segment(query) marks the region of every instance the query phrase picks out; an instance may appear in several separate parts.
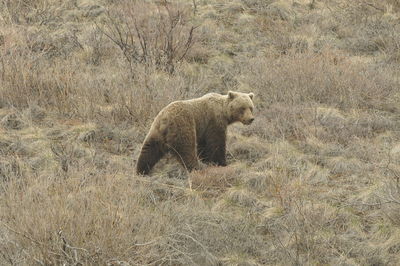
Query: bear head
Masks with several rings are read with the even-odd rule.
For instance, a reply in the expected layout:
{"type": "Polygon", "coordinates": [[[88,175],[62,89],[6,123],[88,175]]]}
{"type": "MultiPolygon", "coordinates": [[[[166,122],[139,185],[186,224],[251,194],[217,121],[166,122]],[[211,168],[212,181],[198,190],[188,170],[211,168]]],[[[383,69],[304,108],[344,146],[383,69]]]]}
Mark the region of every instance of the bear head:
{"type": "Polygon", "coordinates": [[[254,120],[254,116],[253,112],[254,106],[253,101],[254,93],[245,93],[229,91],[228,94],[228,117],[229,123],[240,122],[247,125],[251,124],[254,120]]]}

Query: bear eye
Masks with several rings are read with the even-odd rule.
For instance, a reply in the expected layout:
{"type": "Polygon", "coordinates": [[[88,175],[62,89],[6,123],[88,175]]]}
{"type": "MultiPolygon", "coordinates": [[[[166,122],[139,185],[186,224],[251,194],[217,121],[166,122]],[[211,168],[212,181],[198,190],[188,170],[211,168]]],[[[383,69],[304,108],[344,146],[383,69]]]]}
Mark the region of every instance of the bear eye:
{"type": "Polygon", "coordinates": [[[240,112],[242,112],[242,113],[247,109],[243,107],[241,109],[240,107],[240,112]]]}
{"type": "Polygon", "coordinates": [[[253,107],[250,107],[250,111],[253,112],[253,107]]]}

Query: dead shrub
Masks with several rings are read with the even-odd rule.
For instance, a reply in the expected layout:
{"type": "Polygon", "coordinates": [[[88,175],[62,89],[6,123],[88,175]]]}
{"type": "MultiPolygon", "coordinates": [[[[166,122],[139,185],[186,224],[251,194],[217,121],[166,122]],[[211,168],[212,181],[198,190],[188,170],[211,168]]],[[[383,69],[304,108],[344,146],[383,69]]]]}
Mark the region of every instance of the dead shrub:
{"type": "Polygon", "coordinates": [[[282,56],[275,60],[266,58],[260,58],[252,60],[246,73],[245,83],[260,92],[260,97],[265,105],[272,103],[284,103],[292,105],[302,103],[312,103],[324,104],[342,109],[345,108],[367,108],[371,105],[376,106],[378,102],[383,102],[395,92],[395,84],[385,80],[384,75],[380,75],[380,71],[371,72],[345,59],[339,54],[326,51],[318,54],[311,52],[299,54],[291,54],[287,56],[282,56]]]}
{"type": "Polygon", "coordinates": [[[60,167],[62,171],[67,172],[69,171],[71,167],[75,167],[78,171],[82,169],[85,160],[84,160],[87,156],[86,151],[76,146],[66,143],[53,143],[51,146],[51,150],[53,154],[55,159],[59,164],[60,167]]]}
{"type": "Polygon", "coordinates": [[[84,49],[77,36],[78,31],[76,27],[70,25],[66,26],[60,26],[57,31],[48,30],[43,28],[35,30],[31,30],[26,33],[26,47],[35,54],[32,55],[36,55],[50,57],[60,57],[65,58],[69,56],[74,52],[84,49]]]}
{"type": "Polygon", "coordinates": [[[105,35],[119,47],[130,66],[132,73],[138,63],[147,66],[156,66],[156,68],[172,74],[175,70],[175,66],[184,59],[195,41],[194,36],[195,27],[191,25],[189,13],[183,6],[167,3],[157,5],[139,1],[123,1],[124,8],[109,10],[106,21],[103,26],[97,26],[105,35]]]}
{"type": "MultiPolygon", "coordinates": [[[[0,14],[4,23],[11,24],[32,24],[36,23],[45,24],[58,19],[62,11],[62,8],[60,8],[59,3],[56,4],[54,0],[2,0],[0,3],[0,14]]],[[[67,2],[60,6],[65,8],[65,5],[70,1],[64,1],[67,2]]]]}
{"type": "MultiPolygon", "coordinates": [[[[313,110],[302,105],[288,106],[281,104],[272,104],[267,107],[261,106],[262,111],[258,111],[255,122],[250,126],[241,128],[240,131],[243,135],[248,136],[255,135],[268,141],[272,141],[284,138],[284,139],[297,140],[302,140],[315,131],[312,130],[314,114],[313,115],[313,110]]],[[[256,102],[256,108],[258,106],[256,102]]]]}
{"type": "Polygon", "coordinates": [[[86,59],[89,63],[94,65],[97,66],[102,64],[104,60],[111,58],[113,58],[115,53],[114,49],[111,48],[111,46],[110,42],[106,42],[106,37],[102,31],[97,28],[94,29],[90,31],[88,39],[86,40],[84,44],[87,48],[87,55],[86,59]]]}
{"type": "Polygon", "coordinates": [[[343,145],[349,145],[357,138],[371,138],[379,134],[390,131],[397,127],[396,123],[387,117],[376,114],[371,114],[365,113],[355,114],[351,117],[345,117],[337,113],[330,113],[330,111],[320,107],[317,111],[317,117],[315,123],[316,127],[315,136],[323,140],[339,143],[343,145]]]}
{"type": "Polygon", "coordinates": [[[69,66],[64,65],[63,62],[49,62],[39,55],[32,54],[29,50],[18,51],[16,50],[3,50],[4,66],[2,79],[5,85],[5,89],[1,91],[0,97],[10,105],[18,107],[28,107],[30,102],[35,102],[41,106],[50,106],[57,109],[61,112],[68,112],[72,113],[76,110],[74,102],[74,96],[77,96],[73,83],[73,77],[75,73],[74,69],[69,66]]]}
{"type": "Polygon", "coordinates": [[[397,62],[399,59],[399,55],[398,51],[400,46],[400,37],[398,33],[399,29],[399,25],[393,22],[386,20],[381,17],[367,22],[362,28],[357,30],[352,38],[350,38],[350,49],[355,53],[365,53],[382,52],[389,61],[393,61],[397,62]]]}

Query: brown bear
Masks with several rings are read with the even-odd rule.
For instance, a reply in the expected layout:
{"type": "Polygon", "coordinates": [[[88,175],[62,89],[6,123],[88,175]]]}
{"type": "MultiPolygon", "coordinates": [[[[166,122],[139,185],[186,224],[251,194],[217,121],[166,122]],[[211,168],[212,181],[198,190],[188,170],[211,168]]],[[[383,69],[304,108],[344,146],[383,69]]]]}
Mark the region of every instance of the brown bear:
{"type": "Polygon", "coordinates": [[[229,91],[228,95],[223,95],[215,93],[210,93],[198,98],[189,100],[177,101],[171,103],[160,111],[153,122],[149,131],[144,141],[137,164],[137,174],[148,174],[155,164],[160,160],[162,156],[168,152],[172,153],[185,168],[189,171],[200,168],[198,158],[207,163],[212,163],[221,166],[226,166],[226,138],[227,126],[235,122],[241,122],[247,125],[251,124],[254,119],[253,111],[254,107],[253,100],[254,93],[245,93],[229,91]]]}

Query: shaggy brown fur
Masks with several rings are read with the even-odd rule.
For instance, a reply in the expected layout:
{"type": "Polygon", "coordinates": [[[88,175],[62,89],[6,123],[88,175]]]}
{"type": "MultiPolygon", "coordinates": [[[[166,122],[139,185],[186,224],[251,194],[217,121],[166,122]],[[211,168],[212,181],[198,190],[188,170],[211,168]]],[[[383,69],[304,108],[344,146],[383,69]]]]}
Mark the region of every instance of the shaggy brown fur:
{"type": "Polygon", "coordinates": [[[207,94],[202,97],[190,100],[173,102],[160,111],[156,117],[144,141],[137,165],[137,174],[148,174],[155,164],[161,159],[164,154],[168,152],[172,153],[185,168],[190,171],[199,167],[198,157],[205,162],[211,163],[222,166],[226,166],[226,156],[225,151],[227,126],[232,123],[237,122],[241,122],[244,124],[250,124],[254,119],[253,111],[254,105],[252,100],[254,93],[250,94],[230,91],[228,95],[224,95],[213,93],[207,94]]]}

